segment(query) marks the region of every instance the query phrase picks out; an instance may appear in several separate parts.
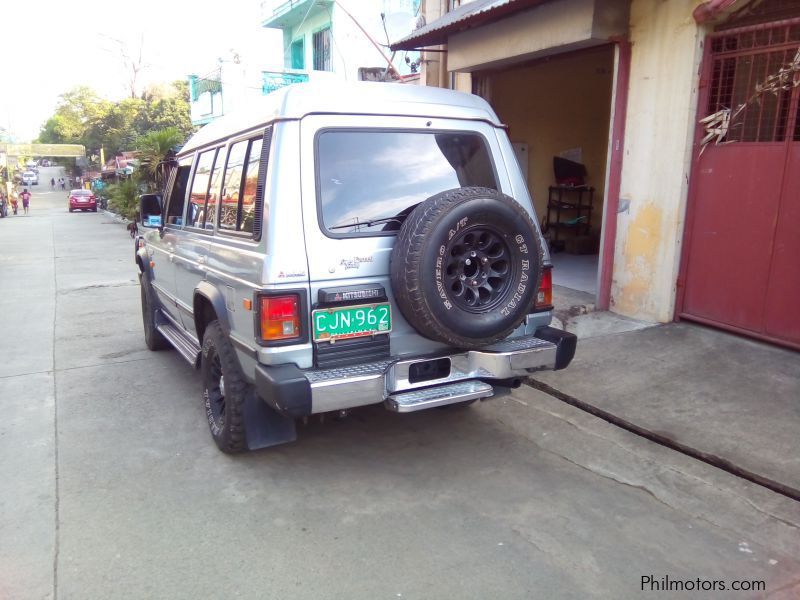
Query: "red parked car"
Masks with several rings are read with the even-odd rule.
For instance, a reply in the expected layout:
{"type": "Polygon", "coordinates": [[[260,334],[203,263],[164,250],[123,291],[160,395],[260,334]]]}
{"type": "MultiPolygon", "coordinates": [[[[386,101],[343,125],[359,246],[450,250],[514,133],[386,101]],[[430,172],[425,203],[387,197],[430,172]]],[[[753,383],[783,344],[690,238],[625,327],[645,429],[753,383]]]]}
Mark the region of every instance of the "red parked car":
{"type": "Polygon", "coordinates": [[[73,212],[75,210],[91,210],[97,213],[97,200],[94,194],[90,190],[80,189],[75,189],[70,191],[69,200],[69,212],[73,212]]]}

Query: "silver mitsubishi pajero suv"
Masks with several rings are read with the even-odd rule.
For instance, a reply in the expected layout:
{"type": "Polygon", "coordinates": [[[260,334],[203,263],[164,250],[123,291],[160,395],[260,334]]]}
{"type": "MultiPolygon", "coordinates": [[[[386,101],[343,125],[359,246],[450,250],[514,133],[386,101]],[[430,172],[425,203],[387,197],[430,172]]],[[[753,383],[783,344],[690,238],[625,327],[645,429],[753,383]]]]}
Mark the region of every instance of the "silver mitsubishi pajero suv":
{"type": "Polygon", "coordinates": [[[140,275],[145,341],[152,351],[171,345],[201,373],[206,416],[215,442],[224,453],[260,448],[294,440],[296,418],[378,403],[399,413],[451,405],[462,406],[506,392],[532,371],[566,368],[575,353],[576,337],[550,327],[552,290],[549,258],[516,157],[503,125],[488,104],[477,96],[437,88],[385,83],[345,84],[297,84],[268,95],[259,104],[206,125],[180,150],[162,193],[141,196],[141,225],[149,229],[136,240],[135,258],[140,275]]]}

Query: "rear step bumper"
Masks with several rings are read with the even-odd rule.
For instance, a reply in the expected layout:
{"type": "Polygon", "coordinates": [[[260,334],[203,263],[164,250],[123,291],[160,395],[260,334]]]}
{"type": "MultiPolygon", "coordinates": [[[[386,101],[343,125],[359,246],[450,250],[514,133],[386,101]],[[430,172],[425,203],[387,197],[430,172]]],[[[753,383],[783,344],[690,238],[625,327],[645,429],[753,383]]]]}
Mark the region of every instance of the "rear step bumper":
{"type": "Polygon", "coordinates": [[[411,412],[463,402],[490,397],[495,393],[492,385],[476,380],[467,380],[462,382],[441,385],[390,395],[386,401],[387,408],[397,412],[411,412]]]}
{"type": "Polygon", "coordinates": [[[407,412],[493,396],[493,384],[507,388],[514,380],[536,371],[566,368],[574,355],[577,340],[573,334],[546,327],[538,329],[535,335],[508,339],[490,346],[443,356],[395,359],[332,369],[303,371],[292,365],[270,366],[258,365],[256,371],[256,388],[258,395],[274,408],[285,415],[296,417],[384,402],[394,411],[407,412]],[[425,363],[435,363],[435,369],[425,369],[425,363]]]}

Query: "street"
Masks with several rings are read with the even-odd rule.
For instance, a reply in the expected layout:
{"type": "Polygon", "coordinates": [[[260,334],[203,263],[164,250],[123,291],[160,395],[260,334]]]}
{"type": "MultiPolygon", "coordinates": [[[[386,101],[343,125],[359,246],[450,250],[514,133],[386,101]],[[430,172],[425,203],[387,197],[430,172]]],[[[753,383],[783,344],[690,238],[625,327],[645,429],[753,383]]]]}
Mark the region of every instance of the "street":
{"type": "Polygon", "coordinates": [[[455,598],[635,598],[660,595],[642,579],[720,582],[729,587],[687,592],[679,597],[726,598],[797,598],[800,590],[800,503],[620,429],[531,387],[461,410],[394,414],[379,405],[357,410],[344,419],[313,419],[299,428],[296,443],[233,457],[216,450],[205,420],[198,376],[175,351],[151,352],[144,345],[138,284],[131,240],[123,224],[106,213],[68,213],[66,192],[49,190],[56,169],[41,168],[29,215],[0,219],[0,394],[4,416],[0,423],[0,593],[2,599],[55,598],[269,598],[418,599],[455,598]],[[730,591],[736,581],[752,583],[750,591],[730,591]]]}

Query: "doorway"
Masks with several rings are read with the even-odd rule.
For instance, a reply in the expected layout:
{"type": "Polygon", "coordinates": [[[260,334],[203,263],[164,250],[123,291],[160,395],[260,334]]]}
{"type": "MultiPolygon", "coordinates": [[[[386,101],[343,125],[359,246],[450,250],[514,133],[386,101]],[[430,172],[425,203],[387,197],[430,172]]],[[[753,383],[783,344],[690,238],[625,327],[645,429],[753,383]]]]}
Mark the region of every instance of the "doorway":
{"type": "Polygon", "coordinates": [[[553,267],[554,301],[558,303],[559,294],[595,304],[598,292],[599,254],[607,190],[609,139],[615,54],[613,44],[567,53],[478,74],[474,79],[476,92],[488,100],[500,118],[509,128],[509,135],[518,157],[543,232],[550,248],[553,267]]]}

